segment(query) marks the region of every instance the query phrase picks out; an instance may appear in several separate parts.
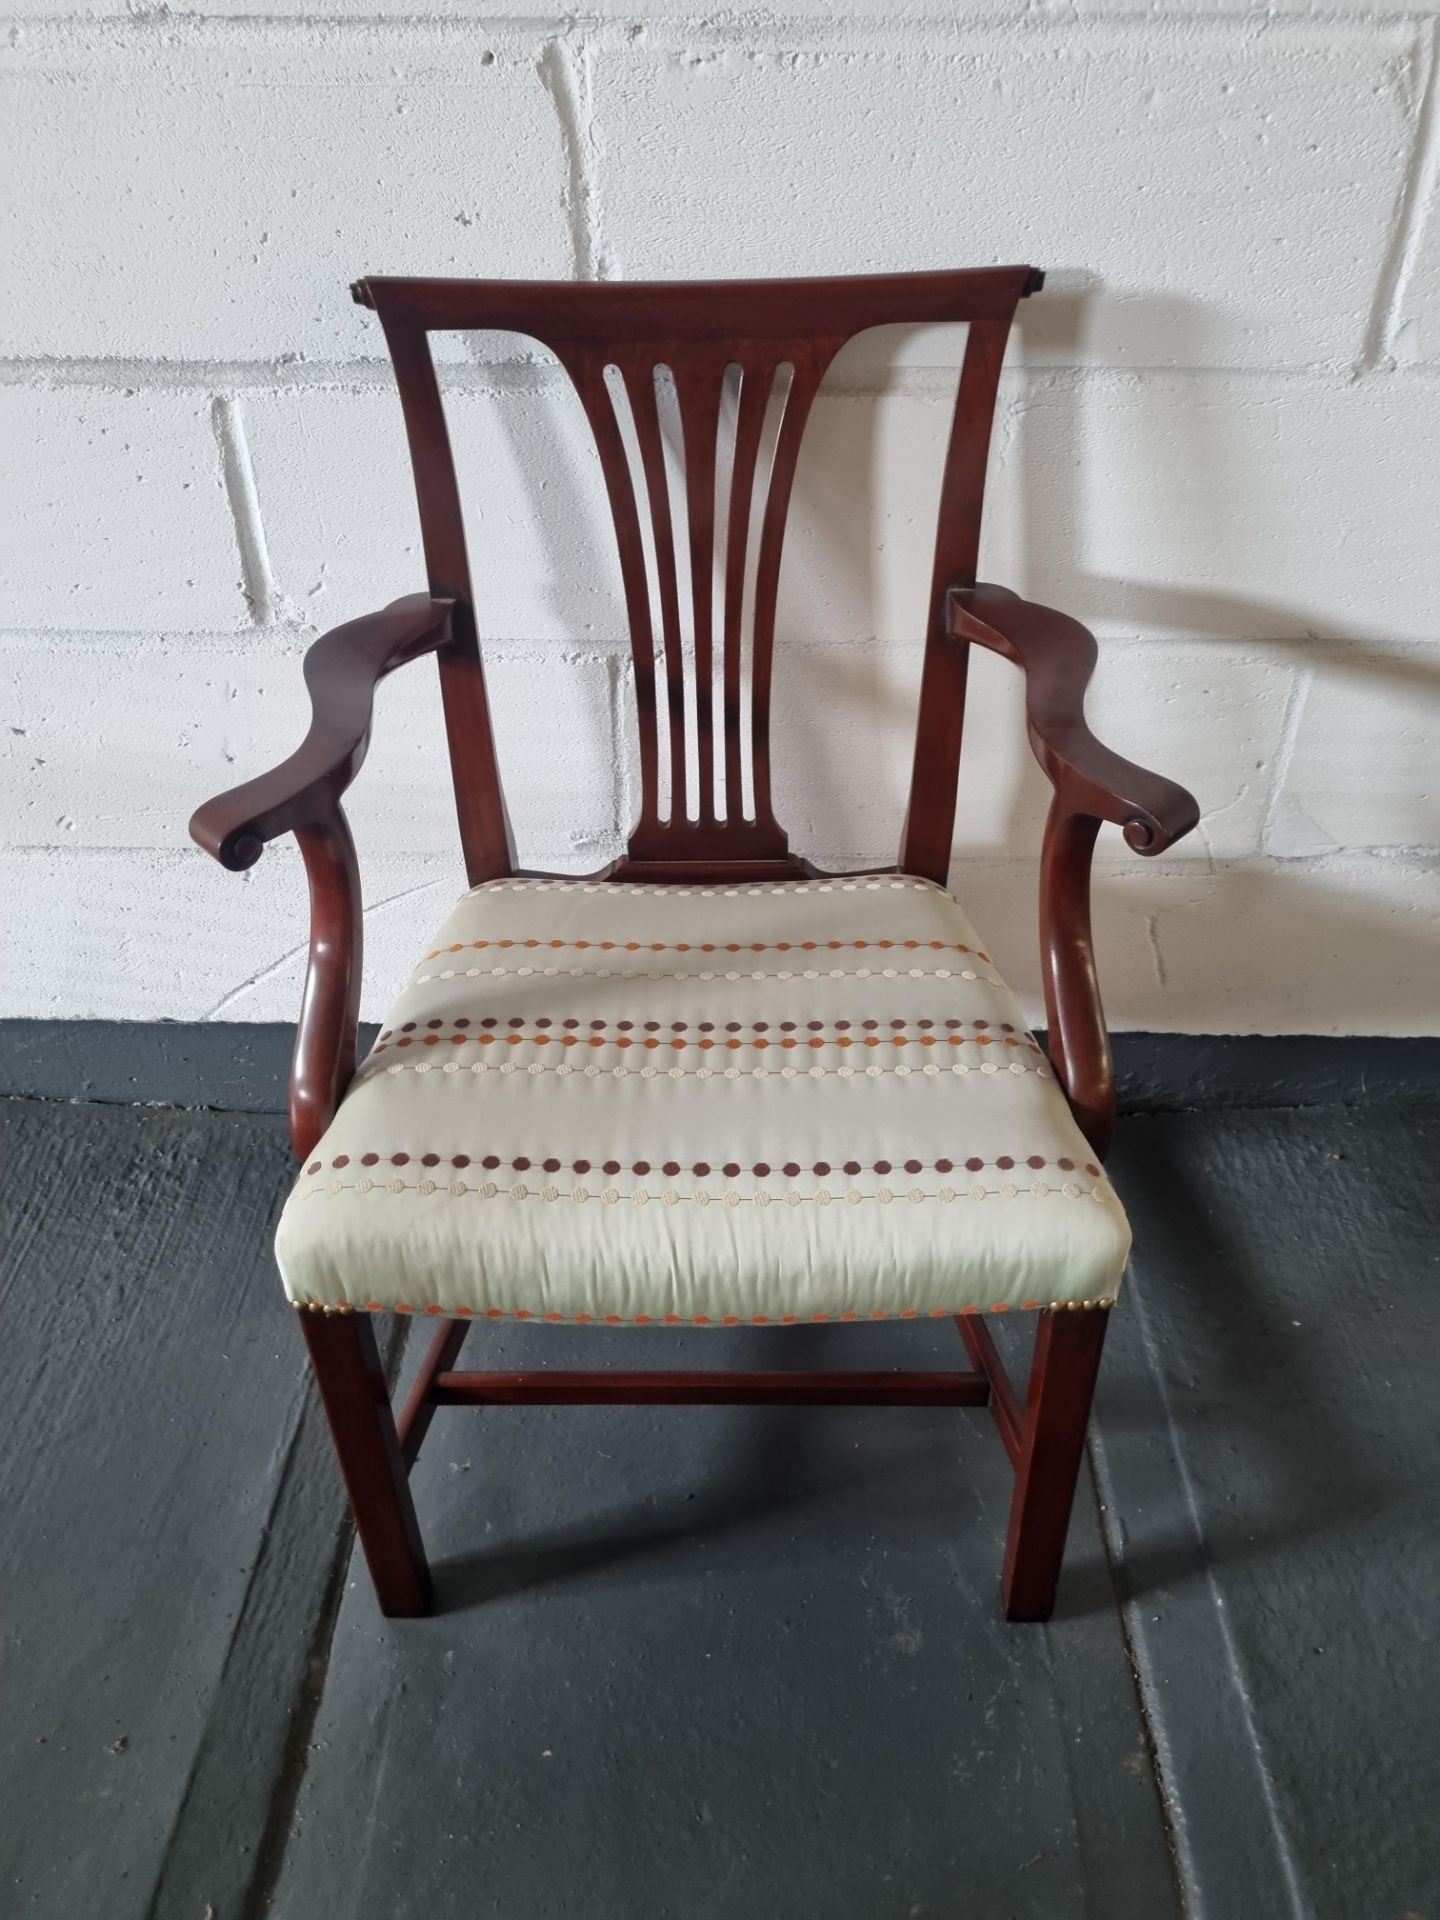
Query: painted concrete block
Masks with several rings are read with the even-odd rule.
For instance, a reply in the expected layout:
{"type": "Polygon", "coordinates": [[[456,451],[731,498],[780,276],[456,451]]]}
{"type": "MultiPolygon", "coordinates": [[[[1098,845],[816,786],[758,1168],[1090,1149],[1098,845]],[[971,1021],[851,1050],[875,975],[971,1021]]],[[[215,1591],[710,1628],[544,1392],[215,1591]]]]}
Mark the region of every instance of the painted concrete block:
{"type": "Polygon", "coordinates": [[[943,465],[953,415],[953,395],[826,393],[817,398],[806,428],[794,484],[777,608],[777,635],[808,644],[918,641],[925,633],[943,465]]]}
{"type": "MultiPolygon", "coordinates": [[[[0,854],[0,874],[9,896],[35,901],[18,940],[8,941],[0,964],[0,1005],[17,1017],[172,1018],[294,1021],[299,1007],[308,939],[305,879],[297,848],[278,841],[247,874],[227,874],[197,849],[186,851],[12,849],[0,854]]],[[[377,1020],[393,1000],[427,941],[465,885],[458,854],[451,858],[384,855],[365,863],[365,984],[362,1016],[377,1020]]]]}
{"type": "Polygon", "coordinates": [[[2,350],[19,355],[346,360],[385,353],[377,323],[349,300],[348,284],[365,273],[569,277],[572,267],[562,134],[533,37],[478,28],[463,36],[373,28],[345,35],[304,28],[243,36],[197,22],[168,26],[164,36],[36,29],[11,56],[4,116],[12,142],[1,244],[12,273],[2,350]]]}
{"type": "Polygon", "coordinates": [[[1440,875],[1433,858],[1369,858],[1347,854],[1323,861],[1232,868],[1216,876],[1212,897],[1160,916],[1158,938],[1172,1021],[1188,1026],[1180,1010],[1192,1002],[1204,1004],[1207,1030],[1339,1033],[1423,1033],[1435,1030],[1436,917],[1440,917],[1440,875]]]}
{"type": "Polygon", "coordinates": [[[1317,663],[1301,706],[1293,749],[1278,793],[1266,850],[1279,855],[1313,855],[1351,846],[1414,848],[1440,845],[1440,786],[1437,782],[1437,744],[1440,740],[1440,655],[1430,650],[1369,650],[1357,645],[1354,649],[1332,648],[1317,663]]]}
{"type": "MultiPolygon", "coordinates": [[[[446,396],[482,634],[625,645],[627,629],[613,525],[590,429],[568,380],[557,371],[553,381],[476,389],[453,387],[446,396]]],[[[808,641],[916,638],[923,633],[941,474],[953,403],[940,396],[826,394],[813,407],[796,476],[777,616],[778,631],[808,641]]],[[[261,392],[244,397],[243,411],[270,561],[283,605],[307,621],[329,624],[424,583],[418,523],[399,407],[392,390],[261,392]]],[[[677,537],[683,548],[683,505],[677,504],[677,537]]]]}
{"type": "MultiPolygon", "coordinates": [[[[31,907],[0,955],[0,1006],[17,1018],[68,1018],[294,1020],[299,1007],[308,941],[305,875],[294,841],[281,841],[247,874],[228,874],[199,851],[6,849],[0,856],[0,880],[7,898],[25,898],[31,907]]],[[[423,943],[464,887],[459,857],[381,856],[365,864],[365,1017],[379,1018],[412,968],[423,943]]]]}
{"type": "MultiPolygon", "coordinates": [[[[1167,858],[1185,862],[1237,858],[1258,851],[1275,756],[1280,741],[1291,677],[1285,668],[1254,659],[1216,658],[1212,650],[1165,644],[1103,648],[1085,711],[1095,734],[1115,751],[1190,788],[1201,803],[1202,825],[1167,858]]],[[[783,666],[777,674],[777,765],[803,768],[801,814],[815,822],[822,861],[851,864],[894,859],[909,786],[919,671],[918,652],[908,660],[903,685],[895,685],[894,663],[877,660],[870,673],[891,672],[885,690],[867,688],[863,673],[834,738],[828,730],[836,709],[824,703],[822,687],[837,695],[855,678],[845,653],[814,650],[801,657],[812,677],[813,697],[797,703],[793,718],[779,702],[786,680],[783,666]],[[825,785],[822,762],[836,789],[827,805],[813,798],[825,785]],[[866,780],[845,785],[845,765],[866,767],[866,780]],[[855,839],[846,831],[854,822],[868,829],[855,839]]],[[[1023,675],[1008,662],[977,648],[972,654],[956,818],[956,859],[1035,858],[1052,792],[1031,751],[1025,729],[1023,675]]],[[[1128,866],[1136,858],[1117,831],[1106,830],[1097,845],[1096,864],[1128,866]]]]}
{"type": "MultiPolygon", "coordinates": [[[[625,627],[614,537],[591,435],[569,383],[559,379],[532,390],[451,391],[445,398],[461,493],[481,635],[536,641],[594,644],[622,639],[625,627]]],[[[398,399],[388,390],[285,392],[246,396],[244,414],[270,562],[282,604],[307,622],[325,627],[425,586],[414,493],[398,399]]]]}
{"type": "MultiPolygon", "coordinates": [[[[718,6],[705,0],[593,0],[582,17],[584,29],[566,24],[572,38],[602,22],[625,31],[631,23],[693,21],[699,29],[720,25],[748,42],[774,21],[835,20],[837,10],[825,0],[787,0],[782,14],[761,15],[744,0],[723,0],[718,6]]],[[[318,17],[362,24],[392,18],[410,22],[490,21],[496,13],[491,0],[327,0],[323,11],[310,0],[207,0],[206,17],[231,19],[304,20],[318,17]]],[[[951,25],[955,13],[940,0],[846,0],[842,17],[847,21],[876,21],[917,31],[951,25]]],[[[123,17],[135,10],[124,0],[10,0],[6,11],[18,20],[123,17]]],[[[1364,18],[1415,15],[1414,0],[1293,0],[1286,10],[1287,17],[1364,18]]],[[[1175,0],[1165,9],[1165,19],[1247,18],[1252,11],[1248,0],[1175,0]]],[[[1066,16],[1104,21],[1116,15],[1134,15],[1129,0],[1074,0],[1066,16]]],[[[505,9],[505,18],[553,26],[557,17],[551,0],[517,0],[505,9]]],[[[965,17],[1015,23],[1015,0],[972,0],[965,17]]]]}
{"type": "MultiPolygon", "coordinates": [[[[0,801],[11,846],[186,848],[186,821],[198,802],[281,761],[303,738],[310,712],[301,674],[302,641],[261,635],[232,644],[171,638],[127,644],[71,642],[59,657],[28,635],[0,644],[0,660],[11,693],[8,731],[0,742],[0,801]]],[[[610,663],[550,651],[494,649],[486,665],[497,742],[514,828],[528,864],[598,864],[615,851],[615,767],[610,663]]],[[[381,685],[370,754],[346,804],[362,854],[452,856],[457,846],[452,784],[435,669],[419,660],[381,685]]]]}
{"type": "MultiPolygon", "coordinates": [[[[1094,919],[1100,983],[1109,1020],[1115,1029],[1232,1033],[1422,1033],[1434,1030],[1435,923],[1440,910],[1440,882],[1433,861],[1349,855],[1318,862],[1258,860],[1226,862],[1209,871],[1196,864],[1134,862],[1096,873],[1094,919]]],[[[1043,1018],[1038,959],[1036,874],[1013,863],[955,868],[951,883],[1031,1018],[1043,1018]]]]}
{"type": "MultiPolygon", "coordinates": [[[[1434,1031],[1435,924],[1440,910],[1440,876],[1432,859],[1342,854],[1322,861],[1262,861],[1227,864],[1186,892],[1168,876],[1129,876],[1127,880],[1155,917],[1156,977],[1154,993],[1138,994],[1125,1007],[1137,1026],[1189,1029],[1196,1009],[1204,1030],[1217,1032],[1416,1033],[1434,1031]]],[[[1105,885],[1118,891],[1127,881],[1107,874],[1105,885]]]]}
{"type": "MultiPolygon", "coordinates": [[[[1091,283],[1105,295],[1078,314],[1072,299],[1037,300],[1026,326],[1037,358],[1119,365],[1297,366],[1351,360],[1361,349],[1411,141],[1414,107],[1408,64],[1416,42],[1406,26],[1285,26],[1260,35],[1171,23],[1005,36],[793,32],[734,45],[734,34],[653,34],[596,55],[595,104],[606,255],[617,276],[715,272],[719,228],[726,272],[762,274],[907,269],[1021,258],[1091,283]]],[[[913,357],[949,358],[949,344],[913,357]]]]}
{"type": "Polygon", "coordinates": [[[1314,634],[1378,643],[1440,640],[1435,590],[1434,448],[1440,436],[1440,387],[1422,382],[1159,378],[1040,378],[1016,381],[1005,396],[1007,420],[992,475],[982,572],[1035,598],[1069,611],[1103,634],[1290,642],[1276,656],[1300,660],[1314,634]]]}
{"type": "MultiPolygon", "coordinates": [[[[1097,876],[1092,892],[1095,949],[1107,1017],[1114,1029],[1166,1030],[1169,1002],[1156,977],[1152,925],[1157,897],[1189,899],[1203,878],[1198,866],[1153,869],[1138,861],[1139,873],[1124,868],[1097,876]]],[[[1045,1012],[1039,953],[1038,850],[1025,860],[960,860],[952,865],[950,884],[1001,973],[1017,995],[1030,1023],[1044,1024],[1045,1012]]],[[[1207,1008],[1194,1001],[1176,1016],[1174,1025],[1208,1032],[1207,1008]]]]}
{"type": "Polygon", "coordinates": [[[894,863],[909,783],[921,656],[919,645],[799,646],[781,643],[775,661],[772,754],[775,811],[796,850],[824,865],[853,866],[894,863]]]}
{"type": "MultiPolygon", "coordinates": [[[[919,643],[824,646],[782,638],[776,652],[772,723],[772,761],[776,812],[796,848],[824,866],[843,867],[890,863],[897,855],[910,784],[921,662],[919,643]]],[[[1192,788],[1202,806],[1202,826],[1168,857],[1188,863],[1257,853],[1292,676],[1284,664],[1227,656],[1203,648],[1161,643],[1105,647],[1086,709],[1093,731],[1116,752],[1192,788]]],[[[1032,859],[1038,855],[1051,790],[1030,749],[1025,729],[1023,676],[1008,663],[977,648],[972,659],[956,818],[955,859],[1032,859]]],[[[1097,864],[1127,866],[1136,858],[1117,832],[1106,831],[1097,846],[1097,864]]],[[[637,792],[632,729],[625,736],[632,790],[637,792]]]]}
{"type": "MultiPolygon", "coordinates": [[[[1191,789],[1201,806],[1201,825],[1167,857],[1176,860],[1235,859],[1258,851],[1293,676],[1287,664],[1248,649],[1187,646],[1163,641],[1137,647],[1103,646],[1085,710],[1094,733],[1116,752],[1191,789]]],[[[1096,853],[1098,862],[1128,866],[1137,858],[1116,830],[1102,832],[1096,853]]]]}
{"type": "MultiPolygon", "coordinates": [[[[1101,984],[1116,1030],[1302,1033],[1418,1033],[1434,1027],[1434,925],[1440,913],[1440,880],[1431,859],[1349,855],[1318,862],[1257,860],[1223,863],[1211,872],[1196,864],[1106,866],[1095,877],[1095,925],[1101,984]]],[[[306,933],[304,876],[294,847],[278,842],[248,875],[227,875],[196,851],[8,849],[0,855],[0,882],[7,898],[32,903],[0,956],[0,1007],[8,1017],[293,1020],[303,980],[306,933]]],[[[380,1018],[464,883],[458,858],[381,854],[366,861],[366,1019],[380,1018]]],[[[1039,979],[1035,864],[975,861],[956,864],[951,883],[1032,1020],[1043,1018],[1039,979]]]]}
{"type": "MultiPolygon", "coordinates": [[[[1192,790],[1201,807],[1201,825],[1164,858],[1164,864],[1230,860],[1258,852],[1292,676],[1284,665],[1183,644],[1103,645],[1086,703],[1086,717],[1095,736],[1125,758],[1192,790]]],[[[1035,858],[1052,793],[1030,750],[1025,731],[1023,675],[1001,659],[977,651],[973,657],[956,842],[957,856],[1035,858]]],[[[1129,870],[1138,860],[1117,828],[1105,827],[1096,845],[1095,864],[1129,870]]]]}
{"type": "Polygon", "coordinates": [[[0,510],[7,575],[0,620],[5,625],[47,629],[139,630],[165,624],[226,630],[249,620],[234,529],[208,400],[202,396],[132,391],[14,387],[0,392],[0,436],[7,450],[0,477],[0,510]]]}

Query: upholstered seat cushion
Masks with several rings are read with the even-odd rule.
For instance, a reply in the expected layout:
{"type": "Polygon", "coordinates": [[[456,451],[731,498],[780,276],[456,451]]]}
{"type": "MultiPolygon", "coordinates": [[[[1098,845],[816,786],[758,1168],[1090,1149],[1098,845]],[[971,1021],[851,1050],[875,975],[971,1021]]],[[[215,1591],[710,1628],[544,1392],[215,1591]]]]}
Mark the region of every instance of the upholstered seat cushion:
{"type": "Polygon", "coordinates": [[[299,1303],[616,1324],[737,1324],[908,1317],[1114,1299],[1128,1249],[1128,1224],[1007,988],[953,898],[925,880],[882,876],[786,885],[659,887],[599,882],[497,881],[465,894],[417,967],[285,1207],[276,1244],[289,1295],[299,1303]]]}

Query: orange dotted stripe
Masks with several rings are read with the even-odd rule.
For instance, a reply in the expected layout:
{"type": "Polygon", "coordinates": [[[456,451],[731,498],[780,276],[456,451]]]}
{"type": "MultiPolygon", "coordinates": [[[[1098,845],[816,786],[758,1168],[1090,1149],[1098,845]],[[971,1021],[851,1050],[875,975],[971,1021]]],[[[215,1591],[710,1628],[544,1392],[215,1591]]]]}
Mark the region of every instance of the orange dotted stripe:
{"type": "MultiPolygon", "coordinates": [[[[642,1178],[653,1173],[672,1178],[687,1174],[701,1180],[714,1177],[736,1178],[748,1173],[759,1179],[844,1174],[852,1178],[868,1172],[883,1176],[900,1171],[914,1176],[927,1171],[947,1174],[964,1170],[975,1174],[989,1167],[1004,1172],[1024,1168],[1039,1172],[1050,1166],[1067,1173],[1077,1171],[1077,1163],[1066,1156],[1052,1160],[1035,1154],[1021,1160],[1007,1154],[989,1161],[973,1156],[957,1163],[945,1157],[929,1163],[914,1159],[894,1163],[884,1159],[871,1163],[819,1161],[805,1167],[792,1161],[777,1166],[763,1161],[746,1167],[732,1160],[720,1165],[702,1161],[687,1166],[669,1159],[663,1163],[641,1160],[627,1164],[611,1159],[599,1164],[583,1158],[567,1163],[554,1156],[539,1160],[521,1155],[507,1160],[495,1155],[475,1156],[462,1153],[447,1157],[432,1151],[414,1155],[402,1150],[383,1156],[373,1151],[357,1156],[338,1154],[328,1164],[329,1170],[342,1171],[354,1165],[371,1168],[384,1164],[400,1169],[413,1164],[429,1169],[448,1166],[461,1171],[474,1167],[492,1172],[505,1168],[517,1172],[541,1171],[551,1174],[567,1171],[583,1176],[595,1171],[611,1177],[625,1172],[642,1178]]],[[[304,1168],[307,1177],[327,1171],[326,1161],[318,1158],[304,1168]]],[[[1099,1166],[1080,1162],[1086,1175],[1100,1178],[1099,1166]]]]}
{"type": "Polygon", "coordinates": [[[368,1301],[358,1308],[348,1303],[327,1303],[312,1299],[291,1301],[296,1310],[337,1314],[386,1312],[447,1318],[577,1325],[697,1327],[783,1326],[898,1321],[1003,1315],[1009,1312],[1108,1310],[1117,1304],[1113,1296],[1081,1300],[1023,1301],[1016,1309],[1002,1302],[983,1309],[974,1306],[919,1309],[826,1312],[768,1315],[681,1315],[672,1313],[635,1315],[541,1312],[524,1309],[477,1308],[368,1301]]]}
{"type": "Polygon", "coordinates": [[[821,1022],[749,1022],[749,1032],[740,1022],[649,1022],[538,1018],[529,1023],[517,1016],[505,1020],[490,1016],[408,1022],[382,1033],[370,1057],[394,1048],[477,1045],[552,1045],[562,1049],[578,1048],[659,1051],[790,1051],[917,1046],[923,1048],[997,1045],[1042,1053],[1036,1041],[1007,1022],[992,1032],[989,1020],[877,1020],[821,1022]]]}
{"type": "Polygon", "coordinates": [[[471,950],[566,950],[607,952],[732,954],[776,952],[822,953],[855,950],[929,951],[970,954],[990,964],[990,955],[965,944],[935,940],[903,939],[755,942],[744,943],[686,942],[673,943],[601,940],[524,939],[502,938],[456,942],[426,953],[426,961],[471,950]]]}

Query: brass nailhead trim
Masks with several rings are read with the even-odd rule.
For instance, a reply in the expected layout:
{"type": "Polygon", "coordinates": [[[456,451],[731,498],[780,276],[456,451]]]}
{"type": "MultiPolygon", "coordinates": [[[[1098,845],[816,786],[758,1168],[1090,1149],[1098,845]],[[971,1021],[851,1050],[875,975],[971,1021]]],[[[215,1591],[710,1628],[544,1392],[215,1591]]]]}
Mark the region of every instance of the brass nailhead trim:
{"type": "Polygon", "coordinates": [[[1016,1310],[1003,1303],[985,1309],[973,1307],[857,1312],[741,1316],[733,1315],[636,1315],[627,1321],[614,1314],[593,1315],[585,1313],[570,1316],[524,1309],[450,1307],[397,1303],[389,1307],[377,1301],[358,1308],[350,1303],[331,1304],[313,1300],[291,1300],[294,1311],[341,1315],[390,1311],[401,1314],[464,1319],[512,1319],[524,1322],[583,1325],[600,1324],[724,1326],[856,1323],[1002,1315],[1012,1311],[1110,1311],[1118,1304],[1115,1297],[1045,1302],[1026,1301],[1016,1310]]]}

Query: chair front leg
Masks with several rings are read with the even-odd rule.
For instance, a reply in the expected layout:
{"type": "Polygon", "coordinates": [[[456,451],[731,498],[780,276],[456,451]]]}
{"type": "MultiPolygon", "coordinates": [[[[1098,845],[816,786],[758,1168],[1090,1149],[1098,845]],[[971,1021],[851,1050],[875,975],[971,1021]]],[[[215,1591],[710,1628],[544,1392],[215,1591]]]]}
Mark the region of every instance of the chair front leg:
{"type": "Polygon", "coordinates": [[[382,1613],[391,1617],[419,1616],[430,1612],[432,1596],[430,1577],[380,1358],[368,1314],[301,1311],[299,1317],[362,1546],[382,1613]]]}
{"type": "Polygon", "coordinates": [[[1040,1314],[1028,1390],[1025,1421],[1008,1528],[1002,1587],[1006,1619],[1017,1622],[1048,1621],[1053,1611],[1062,1559],[1083,1452],[1087,1425],[1109,1314],[1104,1309],[1047,1309],[1040,1314]]]}

